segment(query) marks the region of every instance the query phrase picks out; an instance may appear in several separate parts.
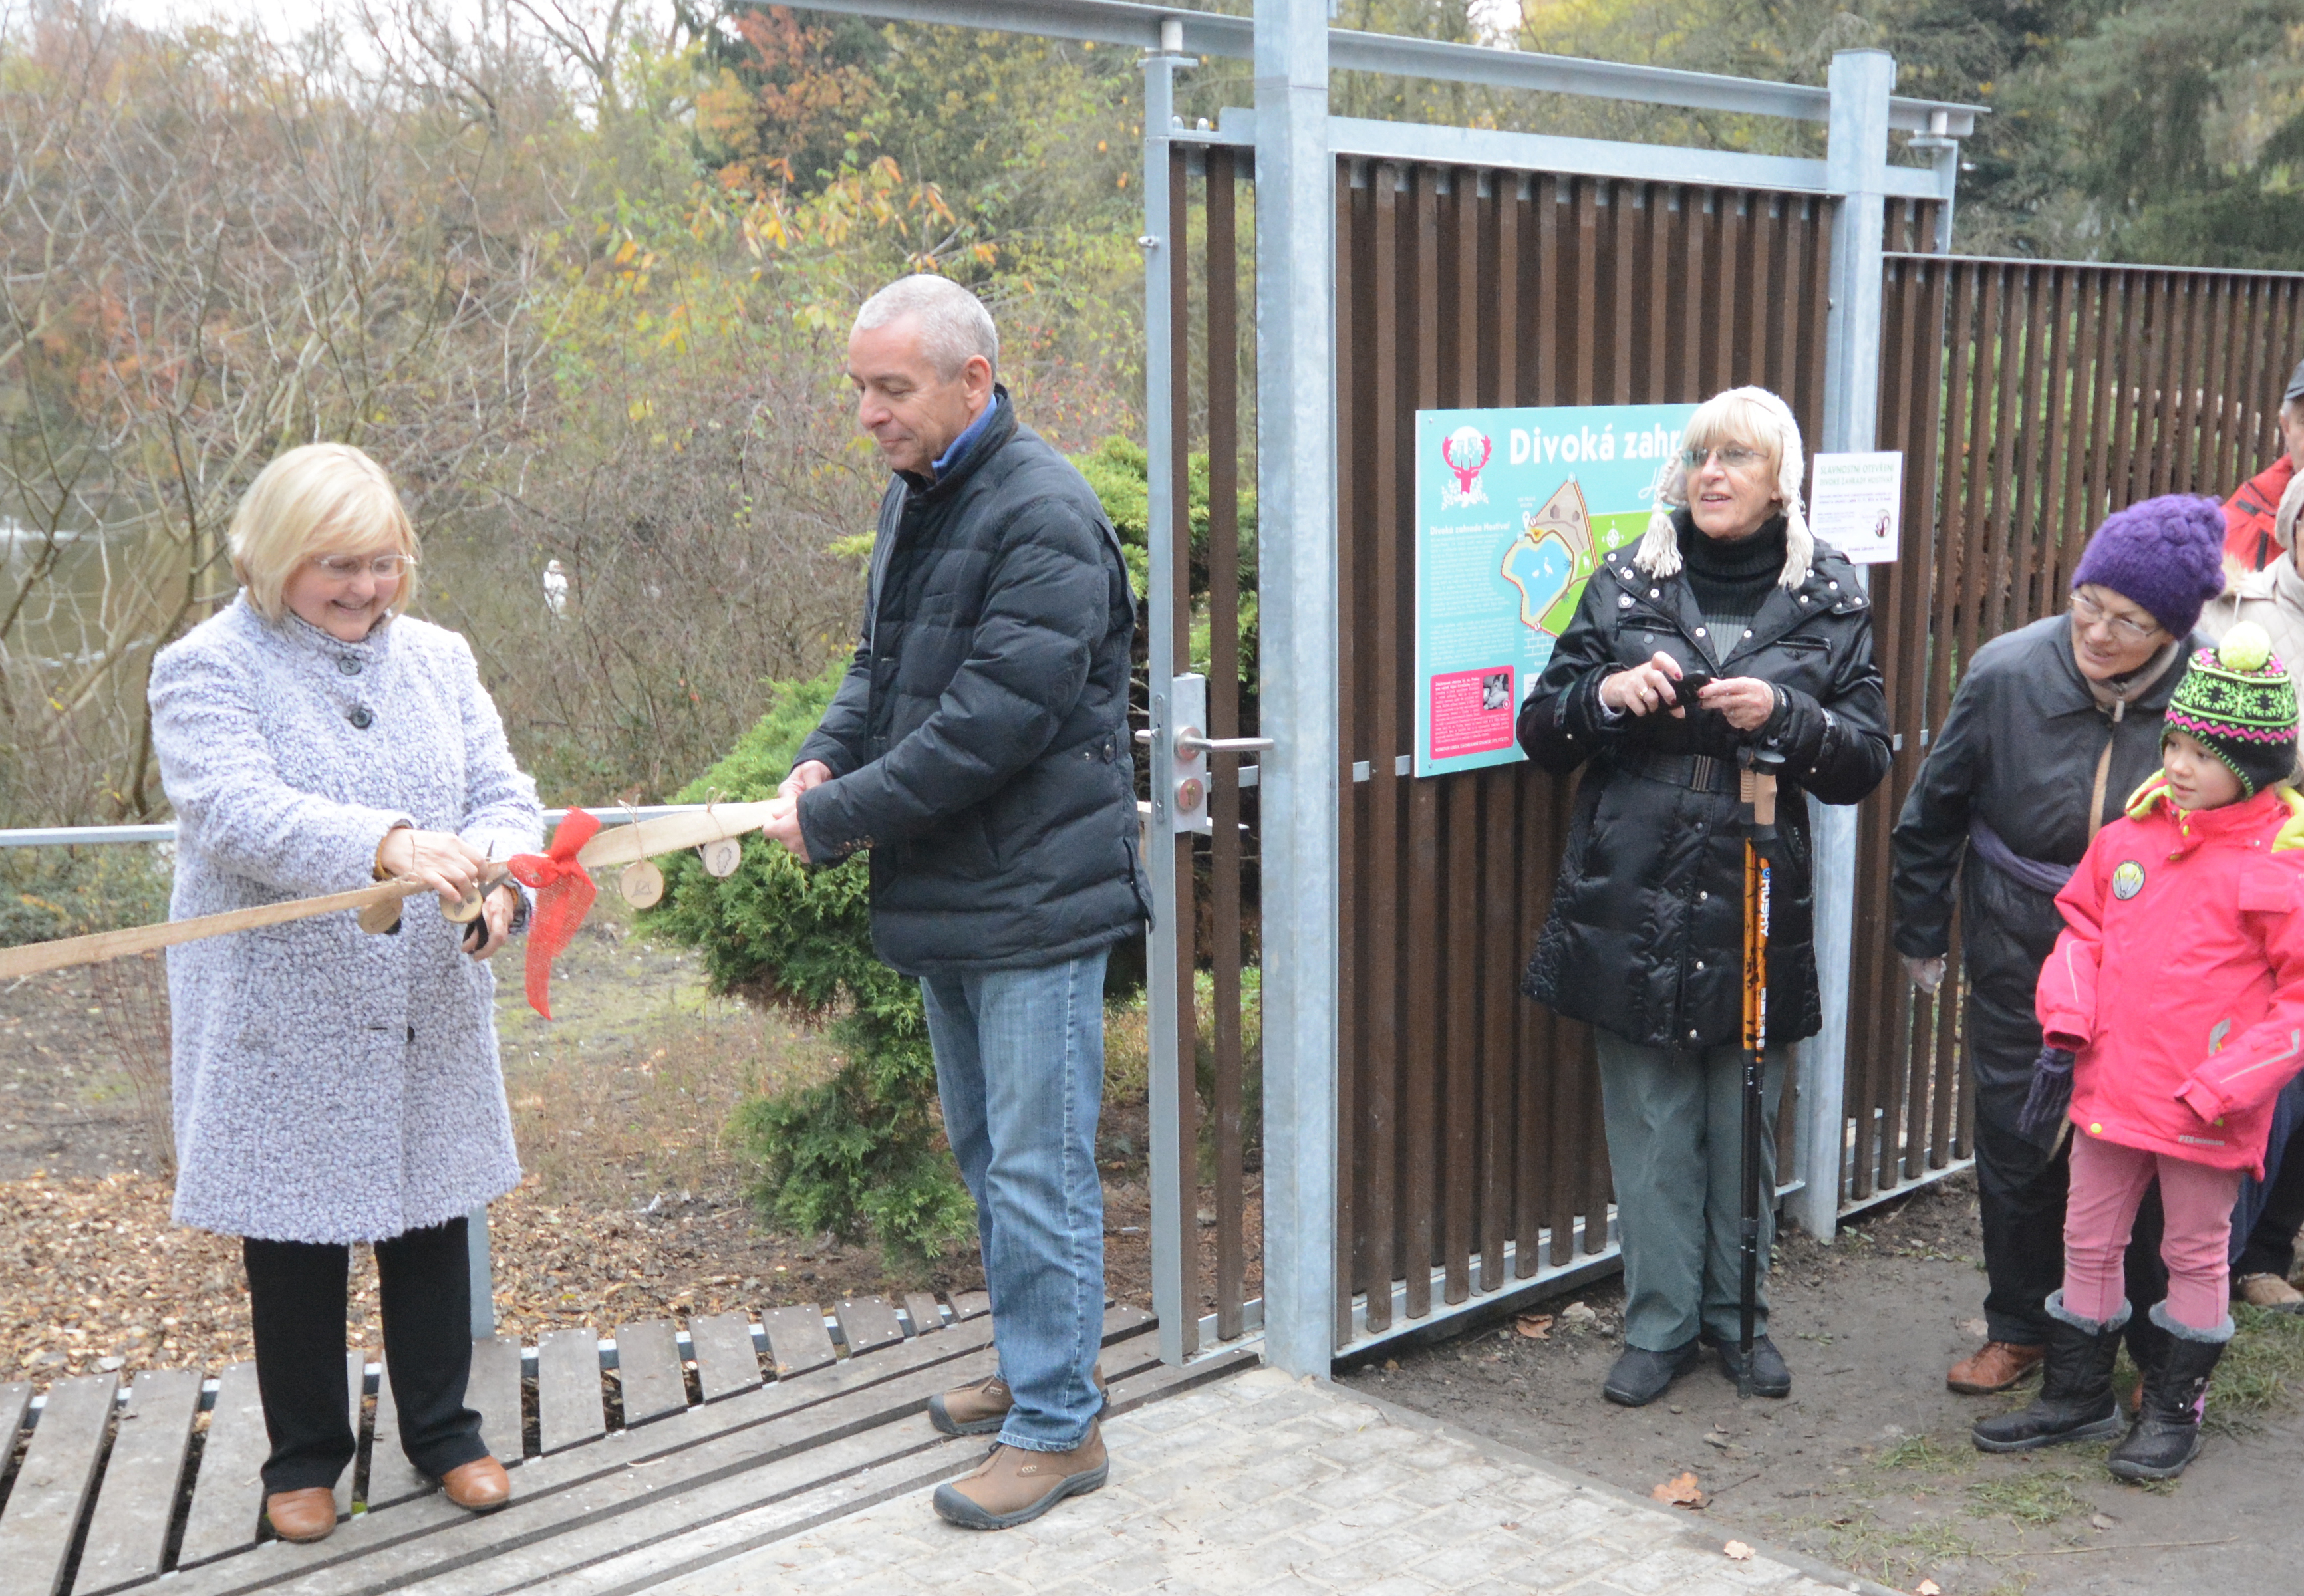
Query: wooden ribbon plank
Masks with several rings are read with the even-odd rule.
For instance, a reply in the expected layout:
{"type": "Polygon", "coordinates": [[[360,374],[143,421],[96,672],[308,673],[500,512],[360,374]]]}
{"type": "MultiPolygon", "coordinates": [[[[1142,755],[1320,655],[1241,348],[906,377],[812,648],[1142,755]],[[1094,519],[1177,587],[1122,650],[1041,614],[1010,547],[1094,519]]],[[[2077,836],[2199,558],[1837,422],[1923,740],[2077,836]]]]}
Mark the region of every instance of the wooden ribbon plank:
{"type": "Polygon", "coordinates": [[[114,1373],[65,1379],[52,1385],[0,1520],[0,1596],[56,1596],[109,1430],[118,1381],[114,1373]]]}
{"type": "Polygon", "coordinates": [[[916,1337],[944,1329],[941,1307],[937,1300],[931,1293],[911,1293],[905,1296],[903,1301],[913,1327],[912,1332],[916,1337]]]}
{"type": "Polygon", "coordinates": [[[768,818],[771,803],[761,801],[712,806],[708,810],[660,817],[605,829],[593,837],[578,853],[578,861],[589,870],[644,859],[757,832],[768,818]]]}
{"type": "Polygon", "coordinates": [[[547,1455],[597,1439],[606,1433],[597,1332],[588,1327],[546,1332],[538,1339],[538,1416],[542,1452],[547,1455]]]}
{"type": "Polygon", "coordinates": [[[904,1338],[902,1325],[889,1303],[878,1296],[843,1300],[834,1310],[851,1356],[901,1342],[904,1338]]]}
{"type": "Polygon", "coordinates": [[[380,1378],[365,1499],[367,1507],[371,1512],[418,1497],[431,1488],[431,1482],[406,1457],[395,1395],[387,1365],[380,1378]]]}
{"type": "Polygon", "coordinates": [[[768,1339],[770,1355],[777,1379],[782,1380],[833,1364],[837,1355],[823,1322],[821,1309],[813,1304],[772,1309],[762,1315],[762,1322],[768,1339]]]}
{"type": "Polygon", "coordinates": [[[238,909],[223,913],[30,944],[0,950],[0,980],[103,961],[222,934],[276,925],[339,911],[357,911],[431,891],[419,881],[393,881],[346,892],[238,909]]]}
{"type": "Polygon", "coordinates": [[[959,1293],[950,1298],[957,1322],[964,1322],[990,1313],[988,1294],[981,1291],[959,1293]]]}
{"type": "Polygon", "coordinates": [[[159,1575],[199,1401],[203,1377],[195,1370],[148,1370],[137,1379],[120,1420],[72,1588],[73,1596],[100,1596],[159,1575]]]}
{"type": "Polygon", "coordinates": [[[0,1444],[10,1448],[6,1455],[13,1457],[13,1448],[29,1406],[33,1388],[27,1382],[0,1383],[0,1444]]]}
{"type": "Polygon", "coordinates": [[[617,1329],[618,1372],[624,1428],[628,1429],[685,1410],[688,1406],[686,1380],[672,1321],[656,1320],[624,1325],[617,1329]]]}
{"type": "Polygon", "coordinates": [[[749,1314],[741,1312],[691,1318],[689,1327],[704,1399],[707,1404],[753,1388],[761,1382],[759,1361],[751,1335],[749,1314]]]}
{"type": "Polygon", "coordinates": [[[481,1415],[481,1434],[493,1457],[507,1465],[520,1463],[525,1455],[525,1428],[522,1407],[521,1349],[518,1340],[501,1338],[482,1338],[475,1340],[465,1401],[481,1415]]]}

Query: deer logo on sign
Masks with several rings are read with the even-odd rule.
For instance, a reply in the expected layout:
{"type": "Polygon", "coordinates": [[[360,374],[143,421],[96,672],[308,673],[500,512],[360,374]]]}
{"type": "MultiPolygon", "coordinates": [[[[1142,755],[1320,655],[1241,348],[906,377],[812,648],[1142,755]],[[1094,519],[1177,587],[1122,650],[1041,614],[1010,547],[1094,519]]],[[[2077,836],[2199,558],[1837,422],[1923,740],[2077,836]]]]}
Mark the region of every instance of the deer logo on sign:
{"type": "Polygon", "coordinates": [[[1448,508],[1487,502],[1487,497],[1477,480],[1493,452],[1490,438],[1470,426],[1461,426],[1444,439],[1441,447],[1444,461],[1456,479],[1455,488],[1442,488],[1442,507],[1448,508]]]}

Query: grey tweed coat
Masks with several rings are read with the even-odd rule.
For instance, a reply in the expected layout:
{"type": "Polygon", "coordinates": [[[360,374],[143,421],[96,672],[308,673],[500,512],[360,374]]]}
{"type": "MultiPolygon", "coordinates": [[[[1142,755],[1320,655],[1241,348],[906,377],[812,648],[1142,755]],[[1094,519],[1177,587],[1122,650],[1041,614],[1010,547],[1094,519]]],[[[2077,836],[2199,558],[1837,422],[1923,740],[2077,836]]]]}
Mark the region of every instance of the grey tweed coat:
{"type": "MultiPolygon", "coordinates": [[[[462,933],[429,894],[408,899],[397,934],[368,936],[343,912],[169,949],[178,1222],[216,1232],[309,1243],[370,1241],[442,1223],[510,1190],[520,1178],[493,1025],[494,975],[460,950],[462,933]]],[[[404,616],[348,645],[291,615],[275,627],[241,598],[157,656],[150,679],[154,747],[180,829],[172,915],[180,918],[360,887],[370,881],[377,846],[395,823],[458,833],[495,858],[540,849],[541,816],[533,782],[518,770],[468,644],[456,634],[404,616]]]]}

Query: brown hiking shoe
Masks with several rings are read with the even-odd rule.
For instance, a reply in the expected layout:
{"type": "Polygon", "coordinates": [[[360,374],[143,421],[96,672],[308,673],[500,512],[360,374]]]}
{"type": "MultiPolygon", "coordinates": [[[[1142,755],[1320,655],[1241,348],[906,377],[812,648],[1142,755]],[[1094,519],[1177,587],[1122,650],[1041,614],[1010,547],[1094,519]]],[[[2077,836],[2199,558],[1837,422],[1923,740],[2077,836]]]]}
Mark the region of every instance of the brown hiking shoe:
{"type": "Polygon", "coordinates": [[[2304,1292],[2300,1292],[2276,1273],[2263,1272],[2240,1277],[2232,1282],[2232,1299],[2260,1308],[2288,1313],[2304,1313],[2304,1292]]]}
{"type": "Polygon", "coordinates": [[[1007,1529],[1038,1517],[1063,1498],[1099,1489],[1107,1482],[1109,1459],[1095,1421],[1080,1446],[1064,1452],[1031,1451],[999,1444],[975,1471],[960,1480],[938,1486],[932,1500],[936,1512],[947,1522],[973,1530],[1007,1529]]]}
{"type": "Polygon", "coordinates": [[[2045,1355],[2045,1346],[2012,1344],[1992,1339],[1972,1355],[1952,1366],[1947,1375],[1947,1386],[1954,1392],[1974,1395],[1993,1394],[2007,1390],[2039,1366],[2045,1355]]]}
{"type": "MultiPolygon", "coordinates": [[[[928,1398],[928,1409],[933,1427],[946,1435],[958,1436],[995,1433],[1000,1430],[1012,1406],[1012,1391],[996,1374],[983,1381],[949,1389],[928,1398]]],[[[1092,1370],[1092,1380],[1099,1392],[1107,1392],[1107,1384],[1099,1362],[1092,1370]]]]}

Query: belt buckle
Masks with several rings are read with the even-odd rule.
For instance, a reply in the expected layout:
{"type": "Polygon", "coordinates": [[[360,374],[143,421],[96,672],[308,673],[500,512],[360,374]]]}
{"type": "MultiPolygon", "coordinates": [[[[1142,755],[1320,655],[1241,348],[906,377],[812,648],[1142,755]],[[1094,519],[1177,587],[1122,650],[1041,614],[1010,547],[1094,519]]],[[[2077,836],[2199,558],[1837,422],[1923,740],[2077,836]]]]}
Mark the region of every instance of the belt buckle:
{"type": "Polygon", "coordinates": [[[1690,784],[1694,790],[1707,792],[1714,790],[1717,780],[1718,761],[1712,756],[1700,755],[1691,756],[1691,763],[1690,784]]]}

